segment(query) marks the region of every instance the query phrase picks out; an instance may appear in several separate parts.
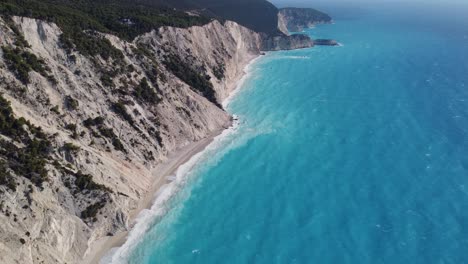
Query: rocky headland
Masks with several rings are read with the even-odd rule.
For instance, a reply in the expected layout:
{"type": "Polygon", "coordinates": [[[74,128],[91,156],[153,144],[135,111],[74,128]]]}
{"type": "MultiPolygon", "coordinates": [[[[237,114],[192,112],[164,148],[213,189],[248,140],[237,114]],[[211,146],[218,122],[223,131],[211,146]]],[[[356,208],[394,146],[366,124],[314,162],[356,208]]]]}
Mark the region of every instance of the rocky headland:
{"type": "Polygon", "coordinates": [[[279,9],[278,15],[278,19],[279,27],[284,33],[286,29],[292,32],[300,32],[307,28],[313,27],[314,25],[319,24],[331,23],[332,19],[329,15],[315,9],[311,8],[302,8],[288,7],[279,9]]]}

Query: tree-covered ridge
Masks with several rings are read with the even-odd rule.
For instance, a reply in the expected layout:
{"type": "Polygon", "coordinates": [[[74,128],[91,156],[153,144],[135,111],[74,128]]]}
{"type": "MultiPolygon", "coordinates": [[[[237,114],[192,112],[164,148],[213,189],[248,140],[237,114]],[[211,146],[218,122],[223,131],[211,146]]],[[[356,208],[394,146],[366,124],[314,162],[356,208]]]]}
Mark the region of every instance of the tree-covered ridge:
{"type": "Polygon", "coordinates": [[[30,17],[44,20],[56,23],[66,32],[71,33],[71,30],[93,30],[105,33],[111,33],[127,40],[131,40],[135,37],[141,34],[162,26],[187,27],[195,25],[202,25],[208,23],[211,19],[200,16],[192,16],[172,8],[160,6],[151,6],[143,4],[136,4],[135,2],[126,0],[57,0],[3,0],[0,3],[0,13],[4,14],[30,17]]]}
{"type": "Polygon", "coordinates": [[[198,7],[199,9],[206,10],[205,14],[212,15],[225,19],[234,21],[257,32],[261,32],[273,35],[280,34],[278,28],[278,8],[266,0],[192,0],[193,5],[198,7]]]}
{"type": "Polygon", "coordinates": [[[257,32],[261,32],[275,35],[279,33],[277,28],[278,20],[277,16],[278,10],[273,4],[266,0],[119,0],[122,1],[130,1],[134,4],[156,7],[160,7],[162,6],[189,11],[222,20],[230,20],[253,30],[257,32]]]}
{"type": "Polygon", "coordinates": [[[12,16],[19,16],[35,18],[55,23],[60,27],[63,32],[61,40],[65,48],[70,51],[76,50],[85,55],[90,56],[100,55],[105,59],[111,58],[118,59],[122,57],[121,53],[113,47],[107,39],[101,37],[93,32],[109,33],[130,41],[137,36],[162,26],[187,27],[198,25],[203,25],[209,22],[210,18],[199,16],[192,16],[172,8],[154,5],[140,4],[127,0],[29,0],[1,0],[0,5],[0,14],[5,17],[12,16]]]}
{"type": "Polygon", "coordinates": [[[288,7],[282,8],[279,11],[286,21],[287,27],[291,31],[301,31],[306,28],[314,24],[321,23],[329,23],[333,20],[329,15],[318,10],[311,8],[301,8],[288,7]]]}

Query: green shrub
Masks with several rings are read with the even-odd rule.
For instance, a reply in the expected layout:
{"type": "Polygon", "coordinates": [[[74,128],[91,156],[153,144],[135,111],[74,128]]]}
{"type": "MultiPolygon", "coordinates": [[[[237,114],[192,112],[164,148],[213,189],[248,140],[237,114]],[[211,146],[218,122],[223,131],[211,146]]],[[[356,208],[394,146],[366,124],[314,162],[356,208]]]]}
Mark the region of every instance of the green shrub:
{"type": "Polygon", "coordinates": [[[74,174],[75,178],[75,184],[77,188],[80,192],[82,192],[86,190],[95,190],[110,191],[108,188],[101,184],[99,184],[94,181],[92,176],[88,174],[84,174],[80,171],[78,171],[78,172],[74,174]]]}
{"type": "Polygon", "coordinates": [[[65,129],[71,132],[72,132],[72,138],[76,139],[77,137],[78,139],[78,135],[77,126],[74,124],[66,124],[65,127],[65,129]]]}
{"type": "Polygon", "coordinates": [[[80,217],[83,219],[93,218],[93,221],[96,221],[96,219],[94,219],[99,211],[101,209],[105,206],[106,202],[104,201],[100,201],[98,202],[97,202],[88,206],[83,212],[82,210],[80,217]]]}
{"type": "Polygon", "coordinates": [[[134,126],[134,121],[132,117],[127,111],[125,104],[121,101],[117,102],[116,102],[111,105],[111,109],[118,115],[128,122],[130,125],[134,126]]]}
{"type": "Polygon", "coordinates": [[[68,142],[63,145],[63,150],[70,153],[76,154],[78,151],[79,153],[80,147],[68,142]]]}
{"type": "Polygon", "coordinates": [[[74,110],[78,109],[79,105],[79,104],[78,100],[74,99],[72,96],[69,95],[65,97],[65,106],[70,110],[74,110]]]}
{"type": "Polygon", "coordinates": [[[119,138],[113,138],[112,141],[112,143],[115,149],[119,151],[121,151],[125,153],[127,152],[119,138]]]}
{"type": "Polygon", "coordinates": [[[103,117],[99,116],[95,118],[89,118],[84,121],[83,120],[83,125],[89,128],[90,127],[103,125],[105,119],[103,117]]]}
{"type": "Polygon", "coordinates": [[[69,123],[71,124],[66,124],[65,127],[65,129],[69,130],[70,132],[75,133],[77,132],[77,126],[78,125],[74,124],[69,123]]]}
{"type": "Polygon", "coordinates": [[[114,87],[114,84],[112,79],[113,79],[112,75],[108,74],[110,73],[105,72],[104,71],[101,75],[100,79],[102,84],[107,87],[114,87]]]}
{"type": "Polygon", "coordinates": [[[114,133],[112,128],[107,128],[103,126],[99,126],[98,129],[98,130],[102,136],[106,137],[107,138],[111,138],[111,139],[116,137],[115,133],[114,133]]]}
{"type": "Polygon", "coordinates": [[[60,115],[59,106],[57,105],[53,107],[49,110],[57,114],[58,115],[60,115]]]}
{"type": "Polygon", "coordinates": [[[215,77],[219,80],[223,79],[225,76],[225,65],[223,64],[221,64],[219,65],[213,69],[213,73],[215,77]]]}
{"type": "Polygon", "coordinates": [[[4,58],[9,69],[19,80],[25,84],[30,84],[29,72],[34,70],[51,81],[55,81],[53,77],[48,74],[50,70],[45,64],[44,60],[40,59],[35,55],[27,51],[23,50],[19,48],[13,48],[2,46],[2,50],[4,54],[4,58]]]}
{"type": "Polygon", "coordinates": [[[133,93],[134,97],[141,102],[151,103],[158,104],[161,100],[156,93],[153,88],[150,87],[146,78],[143,78],[140,83],[135,89],[133,93]]]}
{"type": "Polygon", "coordinates": [[[14,192],[16,191],[16,186],[17,186],[16,182],[13,177],[8,170],[4,161],[0,161],[0,185],[3,185],[14,192]]]}
{"type": "Polygon", "coordinates": [[[25,177],[32,181],[36,186],[41,187],[43,182],[48,180],[48,172],[45,167],[49,158],[51,150],[51,143],[44,140],[34,139],[26,142],[26,146],[21,148],[10,142],[0,140],[0,156],[5,157],[8,166],[16,175],[25,177]]]}
{"type": "Polygon", "coordinates": [[[100,135],[111,140],[112,144],[116,150],[121,151],[125,153],[127,152],[122,143],[118,137],[114,132],[112,128],[108,128],[103,125],[105,119],[101,117],[97,117],[93,119],[89,118],[84,121],[84,125],[89,128],[93,127],[97,127],[98,132],[99,131],[100,135]]]}

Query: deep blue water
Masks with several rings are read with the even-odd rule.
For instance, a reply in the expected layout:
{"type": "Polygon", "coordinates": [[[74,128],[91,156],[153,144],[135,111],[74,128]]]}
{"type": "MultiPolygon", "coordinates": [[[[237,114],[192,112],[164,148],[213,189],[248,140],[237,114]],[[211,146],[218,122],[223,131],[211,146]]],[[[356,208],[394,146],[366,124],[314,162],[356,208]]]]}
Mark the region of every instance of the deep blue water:
{"type": "Polygon", "coordinates": [[[405,10],[391,5],[359,10],[359,15],[336,18],[336,24],[320,26],[306,31],[313,37],[339,39],[343,47],[317,47],[310,49],[271,53],[258,60],[251,68],[251,74],[227,109],[242,121],[237,131],[228,136],[195,167],[183,188],[168,205],[171,209],[166,215],[154,222],[132,251],[128,261],[133,264],[162,263],[217,263],[425,263],[468,263],[468,18],[451,17],[448,9],[435,15],[425,16],[427,10],[405,10]]]}

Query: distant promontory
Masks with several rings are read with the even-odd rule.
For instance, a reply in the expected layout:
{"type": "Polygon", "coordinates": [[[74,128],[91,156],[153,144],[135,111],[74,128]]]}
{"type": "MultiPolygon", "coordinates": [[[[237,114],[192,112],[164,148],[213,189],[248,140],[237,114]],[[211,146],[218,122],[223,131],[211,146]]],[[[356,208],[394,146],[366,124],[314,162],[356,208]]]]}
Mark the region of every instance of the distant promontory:
{"type": "Polygon", "coordinates": [[[283,31],[287,30],[293,32],[299,32],[306,28],[312,27],[317,24],[332,23],[332,18],[327,14],[312,8],[298,8],[288,7],[279,9],[278,20],[279,18],[279,27],[283,31]]]}

